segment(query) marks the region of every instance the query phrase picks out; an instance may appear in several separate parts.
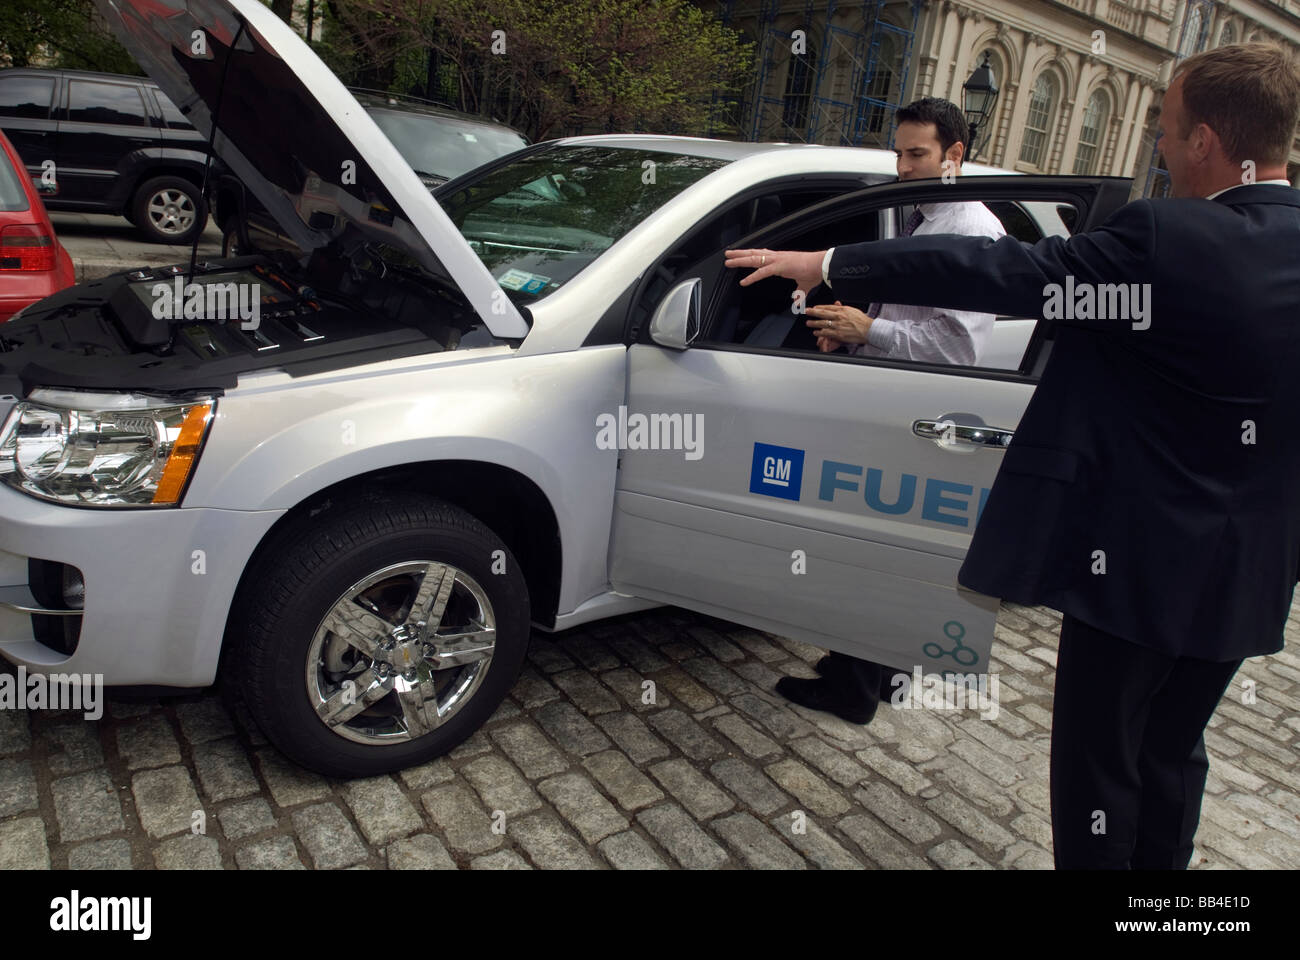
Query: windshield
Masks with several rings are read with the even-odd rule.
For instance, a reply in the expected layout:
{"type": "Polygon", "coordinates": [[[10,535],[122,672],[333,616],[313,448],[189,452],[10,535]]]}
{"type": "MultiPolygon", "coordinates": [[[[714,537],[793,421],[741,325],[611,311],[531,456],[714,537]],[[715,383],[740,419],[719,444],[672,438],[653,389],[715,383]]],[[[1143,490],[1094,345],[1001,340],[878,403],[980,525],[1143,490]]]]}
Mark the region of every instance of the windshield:
{"type": "Polygon", "coordinates": [[[616,241],[683,190],[729,161],[699,156],[601,146],[558,147],[532,154],[487,172],[437,199],[500,285],[525,300],[538,300],[566,283],[616,241]]]}
{"type": "Polygon", "coordinates": [[[467,120],[394,110],[372,109],[369,113],[416,173],[449,180],[492,160],[526,146],[525,138],[512,131],[467,120]]]}

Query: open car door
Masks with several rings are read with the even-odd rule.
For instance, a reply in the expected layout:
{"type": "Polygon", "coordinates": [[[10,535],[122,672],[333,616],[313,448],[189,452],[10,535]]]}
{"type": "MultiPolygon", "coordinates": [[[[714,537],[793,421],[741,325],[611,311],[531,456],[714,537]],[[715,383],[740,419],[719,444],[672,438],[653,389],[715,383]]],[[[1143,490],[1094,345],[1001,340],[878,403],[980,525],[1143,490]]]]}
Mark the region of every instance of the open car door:
{"type": "MultiPolygon", "coordinates": [[[[724,269],[720,252],[679,280],[660,308],[660,319],[690,316],[692,296],[698,300],[700,335],[684,350],[663,346],[638,330],[628,351],[627,435],[617,483],[610,577],[617,591],[670,603],[908,671],[987,672],[998,600],[957,587],[956,576],[1005,448],[1025,409],[1049,346],[1038,328],[1016,369],[954,366],[832,354],[781,346],[711,339],[723,311],[734,311],[744,271],[724,269]],[[674,413],[695,430],[694,449],[664,449],[674,413]],[[646,444],[636,444],[637,415],[645,417],[646,444]]],[[[1128,179],[999,176],[876,185],[807,209],[733,243],[732,248],[820,249],[846,236],[885,208],[938,200],[1005,200],[1067,204],[1074,208],[1076,233],[1097,225],[1129,199],[1128,179]]],[[[767,288],[775,310],[790,303],[791,281],[771,278],[744,290],[767,288]]]]}

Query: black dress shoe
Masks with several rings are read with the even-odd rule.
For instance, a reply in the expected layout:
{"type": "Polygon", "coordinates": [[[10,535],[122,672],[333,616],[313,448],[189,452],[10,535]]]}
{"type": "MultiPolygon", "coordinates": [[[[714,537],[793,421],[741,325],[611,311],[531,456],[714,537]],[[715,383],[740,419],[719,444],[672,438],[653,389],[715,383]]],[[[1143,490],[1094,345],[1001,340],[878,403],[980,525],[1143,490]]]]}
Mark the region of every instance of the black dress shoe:
{"type": "Polygon", "coordinates": [[[849,722],[857,724],[867,724],[873,719],[875,712],[875,704],[865,710],[859,705],[848,701],[831,688],[825,679],[802,679],[790,677],[784,677],[777,681],[775,690],[787,699],[810,709],[828,712],[849,722]]]}

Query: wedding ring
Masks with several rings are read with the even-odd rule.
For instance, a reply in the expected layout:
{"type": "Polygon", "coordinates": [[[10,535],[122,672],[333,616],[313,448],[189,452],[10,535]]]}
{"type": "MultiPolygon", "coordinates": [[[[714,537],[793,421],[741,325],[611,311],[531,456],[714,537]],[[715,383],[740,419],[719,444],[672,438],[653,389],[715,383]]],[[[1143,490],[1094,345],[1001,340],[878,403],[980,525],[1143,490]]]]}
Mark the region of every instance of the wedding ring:
{"type": "Polygon", "coordinates": [[[765,263],[766,259],[765,255],[761,255],[761,266],[766,264],[765,263]]]}

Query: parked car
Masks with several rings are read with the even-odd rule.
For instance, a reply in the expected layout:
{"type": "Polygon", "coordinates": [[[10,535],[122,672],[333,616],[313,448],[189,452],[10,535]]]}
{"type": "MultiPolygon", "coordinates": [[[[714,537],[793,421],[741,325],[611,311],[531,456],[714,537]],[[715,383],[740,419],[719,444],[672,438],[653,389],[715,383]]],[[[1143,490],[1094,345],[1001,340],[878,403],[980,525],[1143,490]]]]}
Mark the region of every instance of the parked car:
{"type": "Polygon", "coordinates": [[[0,70],[0,128],[11,138],[30,174],[42,187],[43,200],[49,210],[101,213],[124,216],[147,238],[155,242],[188,243],[205,228],[208,209],[201,193],[207,141],[149,78],[74,70],[22,68],[0,70]]]}
{"type": "MultiPolygon", "coordinates": [[[[403,97],[351,87],[351,92],[430,190],[478,166],[528,145],[527,137],[511,128],[413,97],[403,97]]],[[[292,244],[278,229],[275,219],[246,191],[237,177],[225,172],[217,180],[213,195],[214,216],[223,235],[223,257],[258,249],[292,249],[292,244]]]]}
{"type": "Polygon", "coordinates": [[[0,131],[0,324],[31,304],[70,286],[75,282],[74,267],[70,257],[58,239],[40,198],[16,151],[4,133],[0,131]]]}
{"type": "Polygon", "coordinates": [[[369,115],[292,30],[257,0],[209,0],[201,21],[146,0],[98,0],[105,18],[164,90],[180,103],[195,97],[187,53],[171,43],[204,29],[218,63],[237,46],[223,89],[203,83],[190,114],[204,130],[218,95],[246,106],[224,137],[224,158],[304,254],[258,254],[187,267],[136,271],[77,286],[42,303],[0,336],[0,652],[29,671],[96,674],[110,685],[201,688],[221,671],[273,743],[300,764],[339,777],[391,771],[445,753],[487,721],[517,679],[533,625],[551,632],[666,602],[905,669],[986,671],[997,604],[954,583],[981,505],[1053,343],[1028,317],[998,321],[999,362],[976,368],[819,353],[793,317],[784,336],[767,340],[763,318],[790,308],[790,283],[773,279],[742,288],[722,263],[728,247],[818,248],[899,233],[908,206],[937,199],[990,201],[1019,232],[1063,232],[1060,205],[1086,230],[1128,200],[1125,178],[966,176],[954,183],[894,181],[894,156],[884,151],[637,135],[568,138],[530,146],[430,191],[369,115]],[[260,323],[212,305],[250,288],[260,323]]]}

